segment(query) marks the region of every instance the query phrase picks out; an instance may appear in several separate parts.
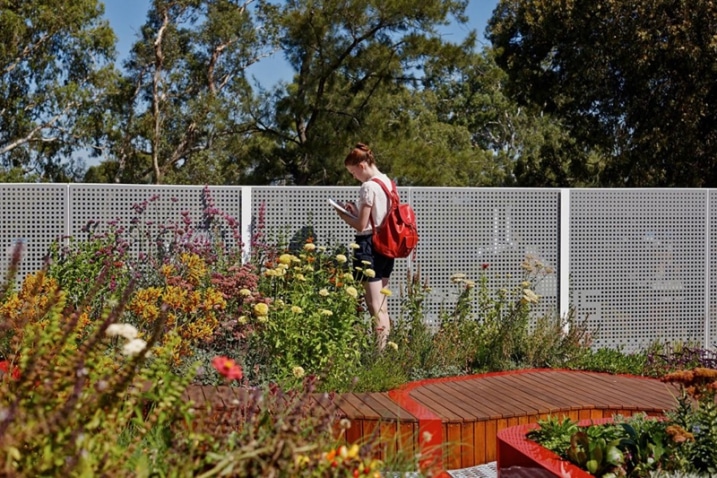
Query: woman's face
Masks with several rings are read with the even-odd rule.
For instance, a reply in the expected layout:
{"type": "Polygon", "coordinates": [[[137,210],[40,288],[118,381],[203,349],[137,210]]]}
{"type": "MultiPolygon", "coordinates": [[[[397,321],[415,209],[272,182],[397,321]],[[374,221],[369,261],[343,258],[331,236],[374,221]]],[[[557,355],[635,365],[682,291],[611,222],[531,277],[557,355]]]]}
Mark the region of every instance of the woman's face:
{"type": "Polygon", "coordinates": [[[369,179],[367,176],[367,164],[364,162],[362,162],[357,165],[347,165],[346,168],[354,178],[360,182],[364,182],[369,179]]]}

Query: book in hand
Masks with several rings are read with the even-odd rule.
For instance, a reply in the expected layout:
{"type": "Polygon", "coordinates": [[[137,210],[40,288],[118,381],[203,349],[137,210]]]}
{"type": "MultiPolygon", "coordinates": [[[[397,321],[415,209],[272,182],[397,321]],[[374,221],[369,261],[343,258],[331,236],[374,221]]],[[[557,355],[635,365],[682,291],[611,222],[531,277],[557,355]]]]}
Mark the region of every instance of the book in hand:
{"type": "Polygon", "coordinates": [[[343,207],[340,203],[331,198],[328,199],[328,200],[331,206],[332,206],[337,210],[351,217],[355,218],[356,216],[343,207]]]}

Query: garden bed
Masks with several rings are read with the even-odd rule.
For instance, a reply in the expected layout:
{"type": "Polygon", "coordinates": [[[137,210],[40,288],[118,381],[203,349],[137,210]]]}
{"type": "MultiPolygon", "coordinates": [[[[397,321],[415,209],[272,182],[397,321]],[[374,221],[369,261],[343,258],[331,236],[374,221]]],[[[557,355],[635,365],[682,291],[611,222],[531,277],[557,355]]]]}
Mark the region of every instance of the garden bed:
{"type": "MultiPolygon", "coordinates": [[[[528,431],[539,427],[534,423],[506,428],[497,433],[497,468],[500,478],[525,478],[529,477],[540,478],[544,477],[577,478],[593,478],[592,474],[563,459],[555,453],[527,438],[528,431]]],[[[610,422],[611,418],[584,420],[579,422],[579,426],[587,426],[591,424],[600,424],[610,422]]]]}

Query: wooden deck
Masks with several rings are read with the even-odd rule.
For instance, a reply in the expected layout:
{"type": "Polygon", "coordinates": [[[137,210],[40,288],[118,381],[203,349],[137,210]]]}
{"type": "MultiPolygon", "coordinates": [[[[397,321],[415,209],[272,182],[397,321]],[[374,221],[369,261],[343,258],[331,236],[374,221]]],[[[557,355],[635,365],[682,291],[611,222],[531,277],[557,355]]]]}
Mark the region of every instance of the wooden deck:
{"type": "MultiPolygon", "coordinates": [[[[336,395],[332,399],[340,417],[351,419],[351,427],[345,430],[345,438],[349,443],[380,436],[387,452],[397,449],[413,454],[420,451],[424,456],[432,456],[437,466],[445,470],[461,469],[496,461],[496,433],[506,427],[536,422],[549,416],[568,417],[574,420],[606,418],[618,414],[628,416],[640,412],[658,416],[676,406],[677,389],[658,380],[639,377],[575,371],[540,369],[486,374],[418,381],[387,393],[349,393],[336,395]]],[[[225,427],[232,427],[237,411],[247,396],[239,390],[228,387],[195,387],[187,390],[187,397],[196,403],[209,402],[216,405],[214,419],[225,427]]]]}

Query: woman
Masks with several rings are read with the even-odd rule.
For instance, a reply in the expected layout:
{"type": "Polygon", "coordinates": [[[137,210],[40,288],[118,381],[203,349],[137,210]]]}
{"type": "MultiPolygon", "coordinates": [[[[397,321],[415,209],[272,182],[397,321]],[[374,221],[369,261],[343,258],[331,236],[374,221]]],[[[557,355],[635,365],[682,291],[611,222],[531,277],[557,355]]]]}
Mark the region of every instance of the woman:
{"type": "Polygon", "coordinates": [[[359,199],[357,203],[348,203],[343,206],[354,216],[338,211],[341,218],[357,231],[355,241],[358,246],[354,251],[354,276],[363,282],[368,309],[375,321],[375,330],[380,351],[385,347],[391,326],[386,303],[386,296],[380,293],[387,285],[394,266],[394,260],[374,251],[372,245],[372,224],[379,228],[388,213],[389,200],[382,187],[372,179],[380,179],[390,190],[392,181],[377,168],[372,151],[364,143],[358,143],[345,158],[345,166],[354,178],[362,183],[359,192],[359,199]]]}

